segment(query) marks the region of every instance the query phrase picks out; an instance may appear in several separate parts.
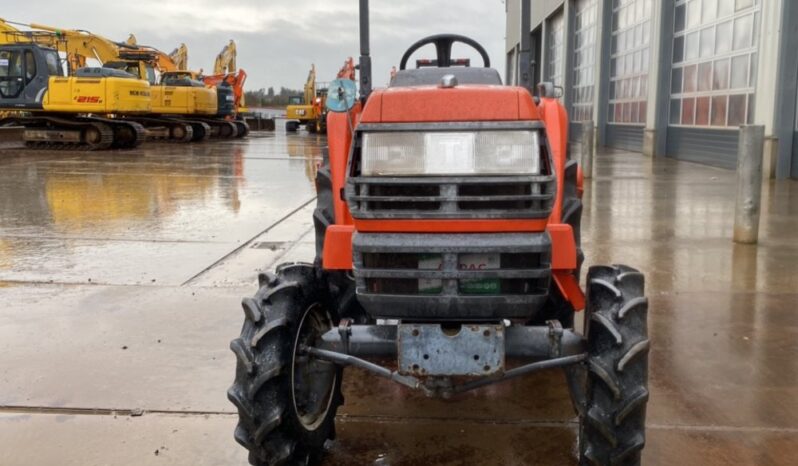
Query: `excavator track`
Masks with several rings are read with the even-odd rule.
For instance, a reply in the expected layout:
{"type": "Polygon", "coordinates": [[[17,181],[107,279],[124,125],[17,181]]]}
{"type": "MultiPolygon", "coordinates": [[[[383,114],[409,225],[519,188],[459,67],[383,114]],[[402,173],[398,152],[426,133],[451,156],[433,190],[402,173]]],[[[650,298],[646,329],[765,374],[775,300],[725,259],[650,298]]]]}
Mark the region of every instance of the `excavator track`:
{"type": "Polygon", "coordinates": [[[206,123],[202,121],[194,120],[181,120],[191,125],[193,130],[193,135],[192,142],[200,142],[207,141],[211,137],[212,131],[211,127],[206,123]]]}
{"type": "Polygon", "coordinates": [[[236,120],[232,122],[237,126],[238,131],[237,136],[237,138],[242,138],[246,137],[249,133],[250,132],[250,128],[248,124],[244,121],[242,120],[236,120]]]}
{"type": "Polygon", "coordinates": [[[210,126],[212,139],[233,139],[239,137],[239,130],[236,124],[230,121],[221,119],[203,119],[201,120],[197,120],[203,122],[210,126]]]}
{"type": "Polygon", "coordinates": [[[195,140],[194,127],[190,122],[183,120],[169,118],[147,117],[135,116],[137,117],[128,117],[124,119],[140,124],[146,129],[147,139],[171,142],[182,143],[191,142],[195,140]]]}
{"type": "Polygon", "coordinates": [[[104,122],[87,117],[75,119],[47,116],[31,116],[27,117],[14,117],[0,120],[0,126],[15,125],[24,127],[23,137],[26,147],[34,149],[61,150],[84,150],[89,151],[110,149],[114,142],[114,131],[112,127],[104,122]]]}
{"type": "Polygon", "coordinates": [[[122,119],[114,119],[92,116],[90,121],[99,121],[112,127],[114,139],[111,147],[117,149],[131,149],[137,147],[147,139],[147,132],[143,125],[135,122],[122,119]]]}

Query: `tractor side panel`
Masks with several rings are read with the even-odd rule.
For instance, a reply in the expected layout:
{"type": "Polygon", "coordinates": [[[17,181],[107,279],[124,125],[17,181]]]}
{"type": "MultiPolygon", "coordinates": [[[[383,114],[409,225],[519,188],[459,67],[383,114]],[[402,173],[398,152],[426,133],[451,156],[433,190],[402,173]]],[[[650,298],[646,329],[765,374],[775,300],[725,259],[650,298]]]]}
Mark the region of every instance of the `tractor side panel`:
{"type": "Polygon", "coordinates": [[[348,208],[340,193],[342,193],[346,182],[348,160],[351,152],[352,138],[352,128],[356,127],[361,115],[361,106],[358,102],[349,113],[329,113],[327,117],[328,153],[330,163],[335,219],[335,223],[339,225],[352,225],[353,221],[348,208]]]}
{"type": "Polygon", "coordinates": [[[565,166],[567,154],[568,129],[569,121],[567,113],[563,105],[558,99],[550,98],[541,98],[542,115],[546,128],[546,132],[551,151],[551,157],[553,161],[557,184],[555,203],[550,218],[550,223],[556,224],[561,222],[563,187],[563,183],[565,172],[565,166]]]}

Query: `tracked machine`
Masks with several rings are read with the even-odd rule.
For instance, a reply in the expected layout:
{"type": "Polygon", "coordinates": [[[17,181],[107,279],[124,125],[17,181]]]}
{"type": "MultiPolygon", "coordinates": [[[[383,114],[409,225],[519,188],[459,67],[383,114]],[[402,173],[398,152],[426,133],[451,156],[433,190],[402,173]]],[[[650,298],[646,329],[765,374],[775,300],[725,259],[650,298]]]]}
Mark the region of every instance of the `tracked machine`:
{"type": "Polygon", "coordinates": [[[99,79],[104,77],[131,78],[149,83],[148,98],[150,107],[144,112],[120,112],[113,115],[117,118],[146,127],[149,138],[179,142],[202,141],[210,137],[231,138],[243,136],[239,131],[237,125],[226,118],[227,114],[220,114],[219,97],[225,102],[225,111],[233,113],[233,91],[229,89],[217,89],[202,82],[198,73],[180,69],[171,56],[152,47],[139,45],[133,35],[125,42],[117,42],[88,31],[61,28],[35,23],[23,25],[33,30],[27,34],[55,38],[69,65],[68,73],[72,78],[99,79]],[[102,67],[86,67],[89,58],[98,61],[102,67]]]}
{"type": "Polygon", "coordinates": [[[244,85],[248,76],[244,70],[236,68],[237,50],[235,42],[231,40],[216,57],[214,64],[213,74],[201,76],[202,81],[207,85],[216,88],[219,95],[219,115],[237,125],[240,137],[248,134],[250,129],[242,116],[249,111],[245,104],[244,85]]]}
{"type": "MultiPolygon", "coordinates": [[[[563,369],[578,420],[578,463],[598,465],[639,465],[645,440],[648,363],[647,302],[642,274],[628,266],[593,266],[587,271],[585,291],[579,286],[582,257],[580,238],[582,180],[579,166],[567,156],[568,115],[549,84],[539,86],[535,97],[526,65],[520,72],[522,87],[503,86],[483,47],[467,37],[450,34],[433,35],[413,44],[401,59],[400,69],[387,89],[372,89],[367,0],[360,0],[361,55],[358,96],[352,80],[338,79],[329,85],[327,129],[329,145],[316,179],[318,197],[315,211],[316,257],[313,263],[291,263],[259,276],[258,293],[243,300],[244,322],[240,336],[230,343],[237,360],[234,382],[227,394],[240,415],[234,438],[248,450],[251,465],[316,463],[335,434],[335,413],[343,401],[341,385],[345,367],[351,366],[434,396],[448,397],[543,370],[563,369]],[[482,67],[454,66],[466,62],[452,57],[452,45],[457,42],[473,47],[485,63],[482,67]],[[418,69],[406,69],[412,53],[431,43],[438,55],[418,69]],[[574,316],[584,309],[584,332],[574,330],[574,316]]],[[[522,1],[522,30],[529,30],[530,0],[522,1]]],[[[530,65],[528,34],[524,34],[520,64],[530,65]]]]}
{"type": "Polygon", "coordinates": [[[134,121],[111,119],[109,115],[142,115],[151,111],[149,83],[127,74],[108,71],[86,75],[79,73],[73,76],[65,76],[59,52],[66,52],[65,43],[62,37],[50,32],[21,31],[5,20],[0,20],[0,109],[11,115],[0,120],[0,126],[24,126],[23,138],[27,146],[36,148],[98,150],[135,147],[145,139],[144,127],[134,121]]]}
{"type": "Polygon", "coordinates": [[[300,127],[304,126],[309,132],[314,133],[321,132],[326,122],[325,116],[326,114],[325,101],[327,93],[327,87],[316,81],[316,72],[315,65],[312,65],[307,77],[302,96],[296,96],[290,99],[289,104],[286,108],[286,122],[285,127],[287,132],[296,132],[300,127]]]}

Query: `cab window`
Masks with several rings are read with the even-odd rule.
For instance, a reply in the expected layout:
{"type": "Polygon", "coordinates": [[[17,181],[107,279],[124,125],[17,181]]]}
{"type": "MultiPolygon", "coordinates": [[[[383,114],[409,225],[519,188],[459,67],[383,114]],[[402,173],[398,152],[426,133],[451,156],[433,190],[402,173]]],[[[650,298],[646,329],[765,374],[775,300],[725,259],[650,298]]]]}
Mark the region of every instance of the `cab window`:
{"type": "Polygon", "coordinates": [[[5,97],[16,97],[22,90],[24,86],[23,82],[24,74],[24,63],[22,51],[0,51],[0,96],[5,97]]]}
{"type": "MultiPolygon", "coordinates": [[[[156,75],[154,68],[153,68],[149,66],[146,68],[147,74],[147,79],[150,84],[157,84],[158,80],[158,78],[156,75]]],[[[138,73],[135,74],[138,75],[138,73]]]]}
{"type": "Polygon", "coordinates": [[[36,63],[34,55],[32,51],[28,50],[24,52],[25,58],[25,76],[26,84],[33,80],[36,75],[36,63]]]}
{"type": "Polygon", "coordinates": [[[45,53],[45,60],[47,67],[49,76],[63,76],[60,63],[59,57],[57,52],[53,51],[49,51],[45,53]]]}

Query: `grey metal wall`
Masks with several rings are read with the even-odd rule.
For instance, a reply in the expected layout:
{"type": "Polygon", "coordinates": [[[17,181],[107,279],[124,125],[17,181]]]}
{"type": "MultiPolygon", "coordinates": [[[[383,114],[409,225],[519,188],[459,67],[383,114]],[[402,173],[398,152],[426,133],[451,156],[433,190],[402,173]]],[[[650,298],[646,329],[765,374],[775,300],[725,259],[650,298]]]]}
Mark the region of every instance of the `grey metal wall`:
{"type": "Polygon", "coordinates": [[[605,145],[612,148],[640,152],[643,144],[644,128],[641,126],[617,125],[607,125],[605,135],[605,145]]]}
{"type": "Polygon", "coordinates": [[[798,24],[798,2],[791,0],[784,0],[781,21],[781,45],[779,53],[779,67],[777,79],[778,86],[776,92],[779,97],[775,103],[776,111],[776,135],[778,139],[778,150],[776,172],[776,177],[781,179],[789,177],[798,178],[798,53],[798,29],[793,25],[798,24]]]}
{"type": "Polygon", "coordinates": [[[732,169],[736,167],[739,134],[738,130],[730,130],[678,127],[670,127],[668,131],[667,144],[667,156],[683,160],[732,169]]]}
{"type": "MultiPolygon", "coordinates": [[[[506,31],[506,42],[505,51],[509,51],[513,49],[520,40],[520,0],[506,0],[506,10],[507,14],[506,31]]],[[[563,6],[565,0],[532,0],[531,25],[531,29],[533,30],[539,27],[543,22],[547,18],[563,6]]]]}

